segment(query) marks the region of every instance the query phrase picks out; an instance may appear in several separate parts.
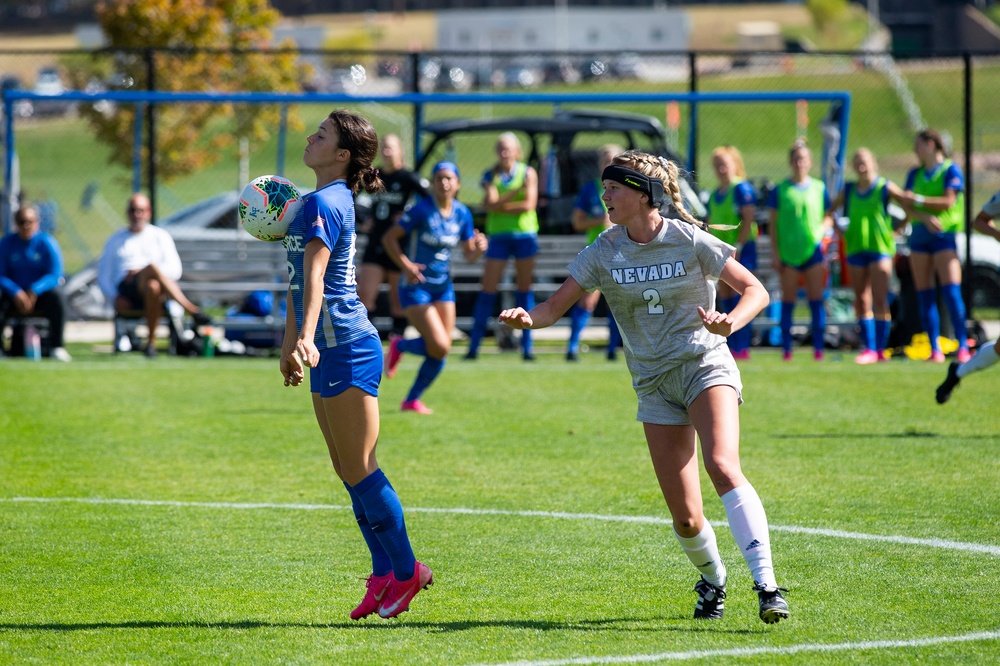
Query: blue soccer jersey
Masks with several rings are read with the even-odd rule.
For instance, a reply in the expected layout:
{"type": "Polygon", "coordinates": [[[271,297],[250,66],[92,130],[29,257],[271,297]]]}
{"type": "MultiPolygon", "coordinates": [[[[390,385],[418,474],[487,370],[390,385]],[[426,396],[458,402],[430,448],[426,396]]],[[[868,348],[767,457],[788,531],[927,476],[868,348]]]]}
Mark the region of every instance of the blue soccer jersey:
{"type": "Polygon", "coordinates": [[[433,197],[426,197],[414,205],[404,214],[399,223],[402,228],[409,234],[406,252],[407,256],[412,262],[426,266],[421,272],[428,284],[444,284],[450,280],[450,264],[452,250],[461,242],[472,238],[474,234],[473,218],[470,209],[459,201],[453,201],[451,215],[446,218],[438,208],[433,197]]]}
{"type": "Polygon", "coordinates": [[[338,180],[306,195],[302,206],[290,225],[283,242],[287,255],[289,286],[297,328],[301,330],[303,318],[304,256],[307,244],[316,237],[332,252],[324,274],[323,287],[325,306],[320,314],[313,342],[319,350],[345,344],[376,332],[374,326],[369,322],[366,310],[357,296],[355,259],[356,251],[355,212],[352,194],[343,180],[338,180]]]}

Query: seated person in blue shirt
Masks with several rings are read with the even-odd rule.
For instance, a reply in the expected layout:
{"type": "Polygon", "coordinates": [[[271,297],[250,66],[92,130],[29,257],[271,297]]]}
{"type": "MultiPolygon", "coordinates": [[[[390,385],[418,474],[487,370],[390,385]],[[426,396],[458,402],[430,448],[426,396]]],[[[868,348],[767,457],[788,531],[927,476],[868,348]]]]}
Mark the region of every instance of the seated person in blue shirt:
{"type": "Polygon", "coordinates": [[[14,215],[16,231],[0,239],[0,325],[12,316],[37,316],[48,320],[51,345],[51,358],[61,361],[70,361],[71,357],[64,347],[64,306],[58,288],[62,280],[63,266],[62,254],[57,241],[49,234],[41,231],[38,212],[34,206],[22,206],[14,215]]]}

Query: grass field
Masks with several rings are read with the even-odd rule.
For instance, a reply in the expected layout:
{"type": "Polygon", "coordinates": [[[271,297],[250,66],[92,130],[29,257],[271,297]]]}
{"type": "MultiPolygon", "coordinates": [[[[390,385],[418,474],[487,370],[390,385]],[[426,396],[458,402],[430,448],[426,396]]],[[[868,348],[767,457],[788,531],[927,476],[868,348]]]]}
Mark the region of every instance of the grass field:
{"type": "Polygon", "coordinates": [[[334,477],[304,389],[282,389],[275,360],[111,357],[77,344],[71,365],[4,360],[0,372],[0,663],[91,664],[586,664],[708,662],[751,664],[930,663],[993,664],[1000,653],[1000,415],[996,369],[968,377],[946,407],[932,401],[943,366],[903,361],[863,368],[834,353],[820,365],[800,355],[790,364],[763,350],[744,366],[743,465],[768,510],[778,579],[789,591],[791,621],[768,627],[759,621],[749,575],[727,529],[719,499],[706,496],[706,514],[715,523],[730,574],[726,618],[717,622],[691,621],[696,574],[676,544],[647,456],[626,369],[595,352],[572,366],[553,350],[529,366],[513,355],[485,354],[473,365],[454,358],[425,399],[437,411],[429,418],[395,411],[416,371],[415,359],[405,358],[396,379],[383,381],[381,462],[405,504],[410,535],[419,557],[433,568],[436,581],[399,620],[351,622],[346,616],[361,597],[369,564],[343,489],[334,477]]]}

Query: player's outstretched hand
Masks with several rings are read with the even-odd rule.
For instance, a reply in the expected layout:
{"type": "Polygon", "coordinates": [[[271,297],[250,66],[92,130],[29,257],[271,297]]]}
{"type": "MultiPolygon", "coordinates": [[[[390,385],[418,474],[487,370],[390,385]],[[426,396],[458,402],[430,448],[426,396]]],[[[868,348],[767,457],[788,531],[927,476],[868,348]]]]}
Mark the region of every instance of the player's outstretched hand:
{"type": "Polygon", "coordinates": [[[282,354],[280,361],[280,370],[283,377],[285,386],[297,386],[301,384],[304,378],[304,369],[300,360],[295,351],[282,354]]]}
{"type": "Polygon", "coordinates": [[[498,321],[514,329],[526,329],[531,328],[533,322],[531,316],[523,308],[518,307],[504,310],[500,313],[498,321]]]}
{"type": "Polygon", "coordinates": [[[705,327],[709,332],[727,337],[732,333],[733,319],[728,313],[723,313],[712,310],[705,311],[700,305],[697,310],[703,321],[705,327]]]}

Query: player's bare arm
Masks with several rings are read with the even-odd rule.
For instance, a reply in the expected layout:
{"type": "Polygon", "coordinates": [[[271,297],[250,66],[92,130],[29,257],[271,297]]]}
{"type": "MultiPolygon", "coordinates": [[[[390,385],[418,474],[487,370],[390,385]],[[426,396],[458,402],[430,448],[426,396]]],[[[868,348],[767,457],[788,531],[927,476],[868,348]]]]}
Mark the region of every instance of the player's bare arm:
{"type": "Polygon", "coordinates": [[[570,276],[551,297],[528,312],[521,308],[513,308],[502,311],[499,316],[499,321],[515,329],[531,329],[544,328],[552,325],[562,317],[579,299],[586,291],[570,276]]]}

